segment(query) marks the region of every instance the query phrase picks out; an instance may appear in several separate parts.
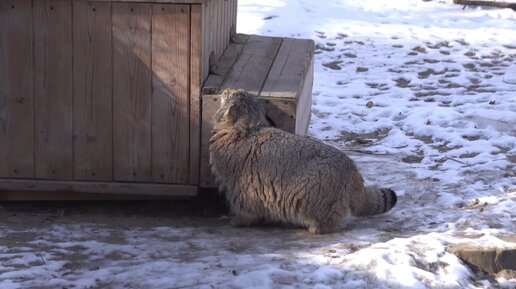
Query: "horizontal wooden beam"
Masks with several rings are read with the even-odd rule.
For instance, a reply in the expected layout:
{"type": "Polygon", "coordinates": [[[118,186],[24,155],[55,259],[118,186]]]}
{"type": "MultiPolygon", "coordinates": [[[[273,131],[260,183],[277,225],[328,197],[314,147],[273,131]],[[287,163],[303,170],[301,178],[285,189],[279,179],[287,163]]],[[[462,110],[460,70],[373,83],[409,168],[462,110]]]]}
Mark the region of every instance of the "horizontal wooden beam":
{"type": "Polygon", "coordinates": [[[168,184],[144,183],[120,182],[69,181],[27,180],[29,179],[0,179],[0,196],[4,193],[29,192],[43,192],[64,194],[81,193],[100,194],[123,195],[163,196],[178,197],[192,197],[197,195],[198,188],[195,186],[168,184]]]}
{"type": "Polygon", "coordinates": [[[146,3],[169,4],[200,4],[208,2],[210,2],[210,0],[72,0],[75,1],[98,2],[120,2],[139,3],[137,2],[146,3]]]}

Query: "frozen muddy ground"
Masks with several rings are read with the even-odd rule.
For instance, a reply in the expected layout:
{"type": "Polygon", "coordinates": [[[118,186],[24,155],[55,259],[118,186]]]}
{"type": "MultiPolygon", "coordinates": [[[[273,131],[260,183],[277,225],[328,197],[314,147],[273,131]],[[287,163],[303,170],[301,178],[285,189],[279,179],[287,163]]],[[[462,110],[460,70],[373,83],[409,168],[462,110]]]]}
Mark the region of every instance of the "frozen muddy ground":
{"type": "Polygon", "coordinates": [[[494,279],[473,270],[444,250],[451,244],[466,243],[496,246],[516,246],[516,172],[516,13],[507,9],[463,9],[446,1],[326,1],[240,0],[238,32],[310,38],[316,42],[314,91],[310,135],[343,149],[355,160],[368,183],[391,187],[400,195],[398,205],[386,215],[348,219],[335,234],[312,236],[303,229],[273,226],[232,229],[227,216],[206,206],[163,203],[0,204],[0,288],[384,288],[516,288],[516,280],[494,279]]]}

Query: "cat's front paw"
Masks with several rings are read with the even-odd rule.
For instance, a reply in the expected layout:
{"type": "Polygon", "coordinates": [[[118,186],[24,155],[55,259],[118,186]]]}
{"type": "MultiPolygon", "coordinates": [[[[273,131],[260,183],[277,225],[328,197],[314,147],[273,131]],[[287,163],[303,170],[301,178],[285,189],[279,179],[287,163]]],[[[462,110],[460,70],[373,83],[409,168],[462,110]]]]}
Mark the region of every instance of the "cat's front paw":
{"type": "Polygon", "coordinates": [[[308,231],[312,234],[327,234],[332,233],[336,231],[336,227],[334,226],[327,226],[315,225],[311,225],[310,227],[309,225],[308,231]]]}

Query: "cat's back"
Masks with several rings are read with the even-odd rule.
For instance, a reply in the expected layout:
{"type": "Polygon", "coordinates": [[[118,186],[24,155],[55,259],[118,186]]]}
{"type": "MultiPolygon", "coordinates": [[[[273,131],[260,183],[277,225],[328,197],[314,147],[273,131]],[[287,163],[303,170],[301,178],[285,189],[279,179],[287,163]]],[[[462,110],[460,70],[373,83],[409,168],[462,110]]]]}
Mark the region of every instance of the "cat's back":
{"type": "Polygon", "coordinates": [[[260,156],[254,160],[261,168],[276,168],[290,172],[307,173],[319,172],[323,170],[328,174],[340,174],[345,170],[354,170],[355,167],[352,161],[345,153],[334,147],[314,139],[289,133],[279,129],[270,127],[260,129],[256,134],[249,138],[250,144],[256,150],[254,153],[260,156]]]}

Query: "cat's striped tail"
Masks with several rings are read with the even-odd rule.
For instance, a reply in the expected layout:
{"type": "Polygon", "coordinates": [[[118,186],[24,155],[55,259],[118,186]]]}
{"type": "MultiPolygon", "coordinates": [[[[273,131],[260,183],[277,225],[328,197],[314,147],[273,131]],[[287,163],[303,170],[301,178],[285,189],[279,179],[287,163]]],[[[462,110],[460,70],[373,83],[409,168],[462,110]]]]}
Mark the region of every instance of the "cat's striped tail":
{"type": "Polygon", "coordinates": [[[384,213],[388,211],[396,205],[397,201],[397,197],[394,191],[388,188],[366,187],[363,194],[360,196],[356,196],[357,198],[351,202],[351,206],[352,214],[356,216],[367,216],[379,214],[384,213]]]}

